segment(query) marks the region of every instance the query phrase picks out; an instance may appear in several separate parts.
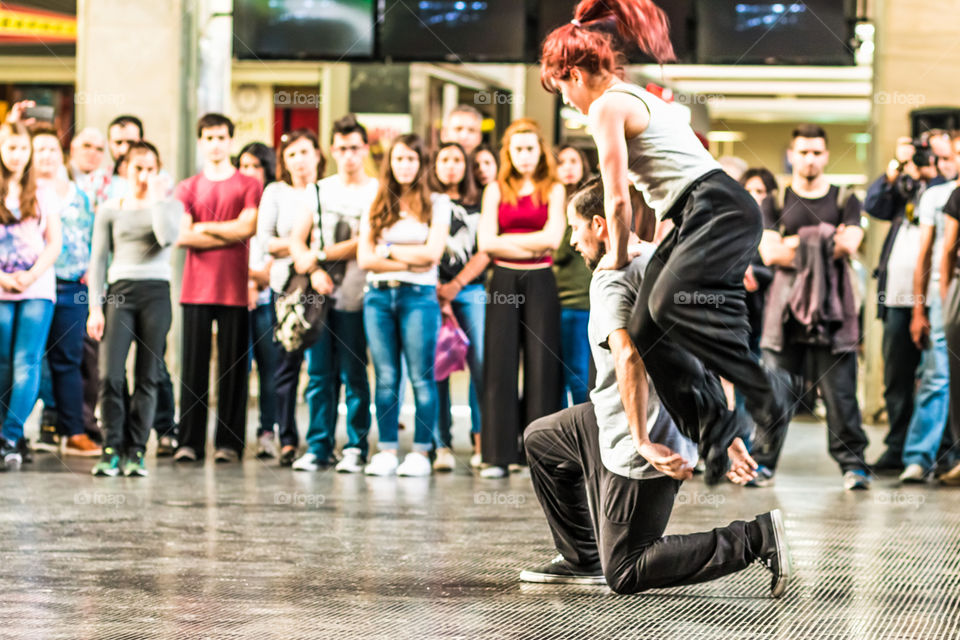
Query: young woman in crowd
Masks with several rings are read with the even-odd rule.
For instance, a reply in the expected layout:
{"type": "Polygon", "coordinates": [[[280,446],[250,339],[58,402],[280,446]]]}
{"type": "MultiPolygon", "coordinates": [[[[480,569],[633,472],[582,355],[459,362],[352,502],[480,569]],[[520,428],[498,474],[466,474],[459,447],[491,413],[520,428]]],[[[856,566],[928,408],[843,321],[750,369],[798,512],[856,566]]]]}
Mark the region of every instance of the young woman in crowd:
{"type": "Polygon", "coordinates": [[[158,175],[160,160],[156,148],[147,141],[134,141],[126,155],[126,179],[131,188],[126,197],[109,200],[102,205],[95,220],[88,286],[92,302],[87,320],[87,333],[100,343],[100,406],[106,437],[102,456],[91,472],[98,476],[146,476],[144,453],[156,410],[158,389],[163,377],[165,344],[172,319],[170,288],[171,267],[170,260],[171,247],[177,236],[183,208],[178,200],[169,195],[169,181],[158,175]],[[128,404],[125,400],[128,354],[132,343],[137,344],[133,391],[128,404]]]}
{"type": "MultiPolygon", "coordinates": [[[[579,253],[570,246],[571,229],[568,225],[558,249],[553,253],[553,266],[561,307],[561,357],[563,364],[563,398],[565,407],[568,393],[574,405],[586,402],[588,398],[591,358],[587,329],[589,317],[589,287],[592,274],[579,253]]],[[[564,187],[567,201],[589,177],[589,164],[582,150],[569,144],[561,147],[557,153],[557,178],[564,187]]]]}
{"type": "Polygon", "coordinates": [[[565,193],[563,186],[557,181],[553,156],[545,146],[538,125],[531,119],[519,119],[508,127],[503,138],[498,179],[486,187],[483,195],[478,247],[493,259],[494,265],[489,285],[489,302],[486,318],[481,442],[483,462],[490,465],[480,473],[485,477],[505,477],[509,465],[521,462],[521,439],[525,424],[561,409],[562,365],[558,356],[561,347],[560,306],[552,264],[552,252],[558,248],[566,226],[564,215],[565,193]],[[518,378],[523,350],[523,395],[518,397],[518,378]]]}
{"type": "MultiPolygon", "coordinates": [[[[278,454],[274,438],[277,419],[277,398],[275,377],[280,356],[280,348],[274,340],[276,316],[269,279],[272,257],[258,244],[258,239],[255,235],[250,242],[249,293],[251,348],[251,359],[257,365],[259,422],[257,433],[258,448],[257,456],[261,458],[275,458],[278,454]]],[[[240,172],[256,179],[265,187],[275,181],[276,153],[272,148],[260,142],[251,142],[243,147],[237,157],[235,164],[240,172]]]]}
{"type": "Polygon", "coordinates": [[[496,181],[499,168],[497,155],[491,147],[486,143],[482,143],[475,148],[470,157],[470,164],[473,170],[474,178],[480,190],[484,188],[489,184],[496,181]]]}
{"type": "Polygon", "coordinates": [[[46,355],[50,374],[50,385],[58,420],[58,432],[66,438],[66,453],[71,455],[100,456],[101,448],[84,432],[84,383],[82,370],[85,334],[84,329],[88,310],[87,287],[83,280],[89,265],[94,216],[93,208],[86,195],[71,181],[66,178],[63,153],[56,130],[43,128],[34,130],[32,138],[33,152],[32,168],[39,188],[45,188],[51,195],[61,222],[62,250],[54,265],[57,295],[47,343],[46,355]]]}
{"type": "MultiPolygon", "coordinates": [[[[316,135],[308,129],[298,129],[282,135],[278,155],[278,180],[265,188],[260,203],[257,224],[256,242],[265,262],[267,256],[272,259],[269,276],[270,289],[276,294],[280,294],[289,276],[292,259],[290,251],[291,233],[302,212],[317,212],[319,194],[318,179],[324,173],[325,162],[316,135]]],[[[295,417],[300,373],[304,358],[304,349],[289,353],[278,346],[279,360],[276,373],[277,418],[280,443],[279,461],[282,466],[290,466],[295,461],[299,440],[295,417]]],[[[271,447],[273,433],[272,428],[260,436],[260,455],[275,455],[275,447],[271,447]]],[[[330,291],[317,291],[324,295],[330,291]]]]}
{"type": "Polygon", "coordinates": [[[379,436],[379,450],[364,470],[368,475],[391,475],[426,476],[432,472],[427,453],[435,447],[437,416],[437,390],[433,375],[435,351],[440,321],[440,308],[437,297],[438,268],[450,227],[451,203],[447,195],[431,193],[427,184],[429,168],[421,139],[415,133],[397,137],[391,146],[382,168],[379,191],[368,216],[363,220],[358,248],[358,264],[366,270],[368,287],[364,302],[364,323],[375,371],[375,403],[379,436]],[[416,410],[413,449],[400,465],[397,457],[399,412],[403,398],[401,358],[406,362],[413,387],[416,410]]]}
{"type": "MultiPolygon", "coordinates": [[[[477,251],[477,231],[480,215],[480,194],[476,186],[471,165],[462,146],[455,142],[441,143],[433,157],[430,179],[432,189],[449,197],[453,205],[449,232],[443,257],[439,266],[440,284],[437,291],[442,313],[454,315],[470,342],[467,359],[470,375],[469,404],[471,412],[471,436],[474,448],[471,462],[474,467],[480,464],[480,443],[481,415],[479,399],[482,395],[483,373],[482,365],[486,295],[484,284],[484,273],[490,261],[486,253],[477,251]]],[[[451,426],[452,422],[449,379],[438,382],[439,403],[437,452],[433,468],[438,471],[452,471],[455,462],[452,452],[451,426]]]]}
{"type": "Polygon", "coordinates": [[[30,135],[22,123],[0,123],[0,388],[2,428],[0,432],[0,458],[6,471],[18,471],[23,460],[17,445],[23,437],[23,425],[36,403],[40,381],[42,352],[46,343],[56,298],[56,281],[53,265],[61,249],[61,232],[55,194],[37,187],[31,166],[32,150],[30,135]]]}

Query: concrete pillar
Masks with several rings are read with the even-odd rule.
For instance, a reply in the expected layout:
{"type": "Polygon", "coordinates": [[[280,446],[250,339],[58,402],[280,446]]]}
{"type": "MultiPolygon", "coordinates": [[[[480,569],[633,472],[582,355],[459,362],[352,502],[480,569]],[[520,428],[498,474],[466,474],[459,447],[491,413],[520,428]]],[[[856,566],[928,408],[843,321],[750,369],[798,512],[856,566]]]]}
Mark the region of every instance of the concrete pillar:
{"type": "Polygon", "coordinates": [[[193,63],[192,15],[191,8],[194,0],[166,0],[162,2],[131,2],[127,0],[79,0],[77,8],[78,24],[77,67],[77,123],[78,127],[93,126],[105,131],[108,124],[115,116],[126,113],[142,118],[147,138],[157,146],[167,170],[178,180],[191,170],[186,154],[192,154],[192,144],[188,150],[190,121],[188,89],[193,63]]]}
{"type": "MultiPolygon", "coordinates": [[[[960,105],[960,96],[956,89],[956,79],[960,77],[960,57],[956,51],[958,15],[960,17],[960,0],[938,0],[934,2],[904,2],[900,0],[875,0],[873,20],[876,28],[876,50],[874,64],[874,95],[871,127],[873,142],[870,164],[870,178],[874,179],[881,174],[892,156],[896,137],[910,133],[909,111],[922,107],[960,105]]],[[[868,421],[882,406],[883,381],[881,348],[882,326],[876,320],[869,320],[865,332],[866,364],[861,376],[864,395],[864,418],[868,421]]],[[[877,263],[880,247],[888,229],[888,224],[872,221],[864,246],[868,267],[872,269],[877,263]]],[[[875,318],[876,302],[876,280],[871,280],[866,303],[867,319],[875,318]]]]}

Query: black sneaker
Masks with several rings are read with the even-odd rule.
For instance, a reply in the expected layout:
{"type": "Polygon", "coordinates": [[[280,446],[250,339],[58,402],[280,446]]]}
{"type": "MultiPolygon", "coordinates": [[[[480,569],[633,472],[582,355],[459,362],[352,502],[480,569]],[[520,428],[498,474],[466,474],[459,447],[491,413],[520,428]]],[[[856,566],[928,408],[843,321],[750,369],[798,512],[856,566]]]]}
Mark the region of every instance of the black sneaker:
{"type": "Polygon", "coordinates": [[[757,517],[757,522],[768,531],[766,537],[768,546],[759,555],[758,560],[772,573],[771,588],[771,595],[775,598],[779,598],[785,593],[792,574],[792,560],[785,534],[782,513],[778,508],[766,514],[757,517]]]}
{"type": "Polygon", "coordinates": [[[44,418],[41,424],[38,441],[34,446],[34,450],[39,451],[55,453],[59,452],[60,446],[60,436],[57,430],[56,422],[47,422],[47,410],[43,410],[43,414],[44,418]]]}
{"type": "Polygon", "coordinates": [[[21,455],[23,463],[31,463],[34,461],[32,449],[31,448],[29,439],[23,437],[18,440],[18,449],[21,455]]]}
{"type": "Polygon", "coordinates": [[[897,475],[905,470],[902,460],[902,454],[898,454],[888,449],[870,466],[871,471],[876,475],[897,475]]]}
{"type": "Polygon", "coordinates": [[[535,569],[525,570],[520,573],[520,580],[525,582],[538,583],[567,584],[594,585],[606,585],[606,580],[599,564],[592,568],[581,568],[565,560],[561,554],[549,563],[535,569]]]}

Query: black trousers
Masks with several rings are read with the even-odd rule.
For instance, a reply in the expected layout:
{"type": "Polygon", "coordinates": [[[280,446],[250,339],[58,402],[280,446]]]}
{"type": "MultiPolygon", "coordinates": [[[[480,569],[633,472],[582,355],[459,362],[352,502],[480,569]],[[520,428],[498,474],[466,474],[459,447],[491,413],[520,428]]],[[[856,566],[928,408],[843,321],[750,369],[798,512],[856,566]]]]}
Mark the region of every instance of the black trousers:
{"type": "Polygon", "coordinates": [[[218,378],[218,399],[215,444],[216,449],[232,449],[242,454],[245,436],[248,389],[249,313],[246,307],[183,304],[182,330],[183,334],[182,380],[181,393],[180,446],[190,446],[201,459],[205,450],[209,404],[209,381],[213,322],[217,322],[218,378]]]}
{"type": "Polygon", "coordinates": [[[489,283],[485,327],[481,443],[483,461],[498,467],[521,462],[522,435],[524,426],[541,417],[559,410],[562,405],[562,364],[559,356],[561,345],[561,311],[554,274],[550,268],[524,270],[494,266],[489,283]],[[523,355],[523,393],[521,398],[518,389],[521,350],[523,355]]]}
{"type": "Polygon", "coordinates": [[[902,456],[908,428],[913,414],[918,368],[922,354],[913,342],[910,333],[912,308],[887,307],[885,311],[882,347],[884,360],[884,395],[889,423],[889,431],[884,441],[887,449],[894,458],[899,460],[902,456]]]}
{"type": "Polygon", "coordinates": [[[683,433],[700,444],[701,455],[709,461],[714,455],[725,463],[727,447],[737,433],[737,421],[726,408],[726,400],[716,374],[730,380],[745,399],[746,407],[762,430],[780,429],[789,412],[784,402],[788,380],[764,369],[749,349],[750,332],[743,283],[744,272],[756,253],[762,231],[760,211],[751,196],[734,180],[718,170],[695,183],[668,214],[675,226],[656,250],[646,269],[628,328],[658,392],[660,399],[683,433]]]}
{"type": "Polygon", "coordinates": [[[764,531],[757,522],[736,521],[708,532],[680,535],[663,536],[680,482],[666,476],[645,480],[630,479],[611,472],[601,463],[598,439],[598,427],[592,403],[587,402],[564,410],[536,421],[527,428],[524,439],[534,489],[546,516],[557,550],[570,562],[583,566],[601,565],[609,587],[617,593],[634,593],[649,589],[704,582],[744,569],[754,561],[766,543],[764,531]]]}
{"type": "Polygon", "coordinates": [[[163,358],[167,334],[172,320],[169,282],[162,280],[121,280],[110,285],[109,291],[112,301],[105,305],[105,325],[104,336],[100,346],[100,399],[106,446],[114,448],[119,453],[145,449],[154,418],[158,391],[165,369],[163,358]],[[136,344],[133,392],[126,403],[126,364],[131,344],[136,344]]]}
{"type": "MultiPolygon", "coordinates": [[[[828,446],[830,454],[843,471],[868,469],[864,456],[868,440],[863,428],[857,394],[857,357],[855,352],[833,354],[830,347],[788,343],[780,353],[764,350],[764,356],[769,363],[799,376],[804,374],[804,361],[811,365],[815,382],[824,401],[826,412],[828,446]]],[[[758,438],[751,452],[756,462],[775,471],[786,437],[786,428],[763,438],[758,438]]]]}
{"type": "Polygon", "coordinates": [[[278,425],[278,434],[281,446],[299,446],[299,435],[295,418],[296,405],[298,400],[298,391],[301,370],[304,359],[304,348],[293,352],[287,352],[282,346],[276,345],[279,355],[275,378],[276,408],[276,417],[278,425]]]}

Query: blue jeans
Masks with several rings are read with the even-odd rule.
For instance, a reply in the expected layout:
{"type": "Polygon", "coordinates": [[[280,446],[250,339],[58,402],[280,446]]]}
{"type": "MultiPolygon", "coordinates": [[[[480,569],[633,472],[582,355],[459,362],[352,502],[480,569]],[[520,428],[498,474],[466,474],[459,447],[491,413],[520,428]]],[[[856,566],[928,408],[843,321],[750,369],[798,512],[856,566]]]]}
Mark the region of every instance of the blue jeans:
{"type": "Polygon", "coordinates": [[[257,433],[258,437],[264,433],[273,433],[277,419],[277,397],[275,385],[276,372],[280,356],[279,352],[280,346],[274,339],[274,331],[276,323],[275,309],[272,303],[258,306],[250,312],[251,345],[249,361],[256,361],[258,373],[259,395],[259,425],[257,433]]]}
{"type": "Polygon", "coordinates": [[[41,299],[31,299],[16,301],[0,301],[0,406],[3,410],[2,435],[6,440],[14,443],[23,437],[23,425],[36,403],[39,388],[42,353],[47,340],[54,307],[52,301],[41,299]]]}
{"type": "Polygon", "coordinates": [[[561,358],[563,366],[563,375],[564,389],[563,398],[565,407],[568,390],[574,405],[585,403],[588,399],[589,385],[589,370],[591,355],[587,327],[589,319],[590,310],[584,310],[561,308],[561,358]]]}
{"type": "Polygon", "coordinates": [[[52,408],[57,408],[58,432],[69,437],[84,433],[84,388],[82,370],[85,331],[88,309],[86,284],[57,280],[57,300],[53,312],[47,343],[47,359],[54,402],[52,408]]]}
{"type": "MultiPolygon", "coordinates": [[[[475,284],[464,287],[452,302],[451,307],[458,322],[470,342],[467,357],[467,362],[470,373],[469,402],[471,414],[471,434],[479,434],[481,429],[480,398],[482,394],[484,333],[486,294],[484,284],[475,284]]],[[[437,383],[439,403],[437,448],[450,448],[452,444],[451,431],[452,422],[449,378],[437,383]]]]}
{"type": "Polygon", "coordinates": [[[375,371],[375,398],[380,450],[398,449],[398,430],[399,414],[403,399],[401,369],[401,355],[407,364],[416,406],[413,451],[425,452],[432,449],[435,439],[437,416],[437,389],[433,374],[436,344],[440,323],[440,312],[435,286],[405,285],[384,290],[368,286],[364,303],[364,324],[375,371]]]}
{"type": "Polygon", "coordinates": [[[902,460],[904,465],[918,464],[928,471],[933,468],[948,417],[949,399],[949,359],[943,323],[943,314],[941,298],[937,295],[932,298],[928,311],[930,323],[929,347],[923,352],[919,372],[920,383],[916,393],[914,410],[908,427],[902,460]]]}
{"type": "Polygon", "coordinates": [[[359,449],[362,457],[366,458],[369,450],[368,437],[371,423],[369,382],[367,376],[367,346],[364,331],[364,315],[362,311],[351,312],[331,310],[327,320],[327,326],[315,343],[306,350],[308,381],[305,394],[309,409],[309,424],[306,436],[308,451],[322,460],[328,459],[334,451],[341,384],[345,387],[347,443],[344,447],[359,449]]]}

